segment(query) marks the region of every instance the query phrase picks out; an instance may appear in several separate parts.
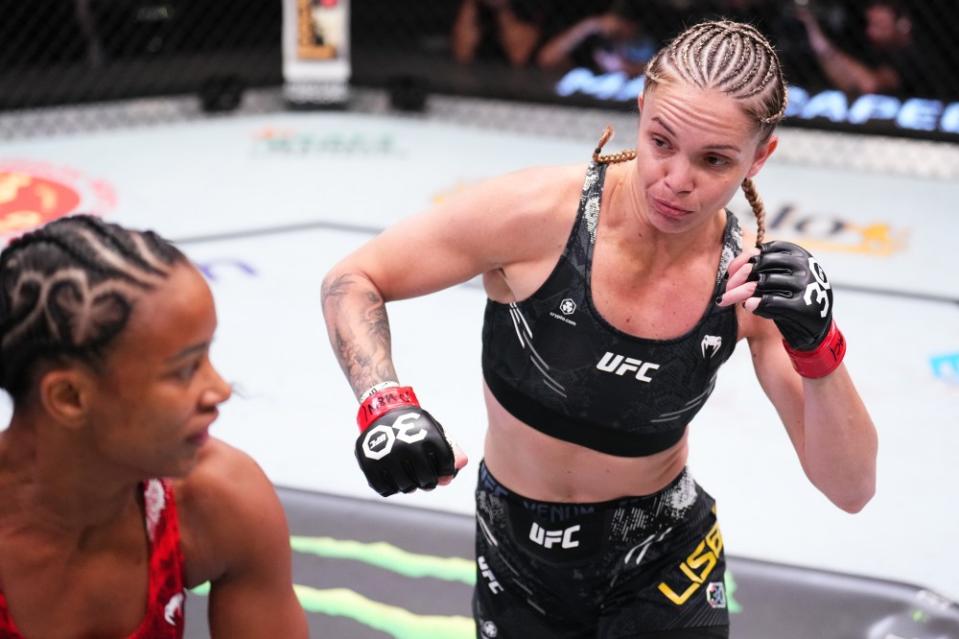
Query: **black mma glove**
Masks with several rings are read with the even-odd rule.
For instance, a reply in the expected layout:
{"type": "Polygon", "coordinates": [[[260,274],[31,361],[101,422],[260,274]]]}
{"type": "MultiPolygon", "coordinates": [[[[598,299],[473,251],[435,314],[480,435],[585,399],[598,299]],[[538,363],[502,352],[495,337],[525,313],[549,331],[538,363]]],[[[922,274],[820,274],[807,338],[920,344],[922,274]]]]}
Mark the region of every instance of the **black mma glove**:
{"type": "Polygon", "coordinates": [[[421,409],[412,388],[398,386],[376,391],[361,404],[357,418],[361,433],[355,445],[356,458],[371,487],[385,497],[400,491],[406,493],[419,488],[428,490],[436,487],[439,477],[456,475],[453,449],[441,425],[428,413],[421,409]]]}
{"type": "Polygon", "coordinates": [[[845,353],[845,341],[832,319],[833,294],[823,269],[811,254],[798,245],[783,241],[772,241],[761,245],[760,254],[750,259],[753,267],[747,281],[758,282],[754,296],[761,299],[755,311],[757,315],[774,320],[784,338],[784,345],[792,360],[794,368],[804,377],[817,378],[829,374],[840,364],[845,353]]]}

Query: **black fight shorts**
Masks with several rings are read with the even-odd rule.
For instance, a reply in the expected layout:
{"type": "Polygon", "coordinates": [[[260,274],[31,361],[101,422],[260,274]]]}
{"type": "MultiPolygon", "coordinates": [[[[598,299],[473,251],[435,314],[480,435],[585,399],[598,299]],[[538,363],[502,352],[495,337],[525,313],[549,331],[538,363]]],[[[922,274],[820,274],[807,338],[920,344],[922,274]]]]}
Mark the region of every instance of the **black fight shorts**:
{"type": "Polygon", "coordinates": [[[541,502],[521,497],[499,483],[481,462],[476,497],[476,550],[477,580],[472,603],[479,639],[707,639],[728,637],[728,614],[724,580],[725,562],[722,537],[716,517],[715,501],[684,471],[668,486],[656,494],[588,504],[541,502]]]}

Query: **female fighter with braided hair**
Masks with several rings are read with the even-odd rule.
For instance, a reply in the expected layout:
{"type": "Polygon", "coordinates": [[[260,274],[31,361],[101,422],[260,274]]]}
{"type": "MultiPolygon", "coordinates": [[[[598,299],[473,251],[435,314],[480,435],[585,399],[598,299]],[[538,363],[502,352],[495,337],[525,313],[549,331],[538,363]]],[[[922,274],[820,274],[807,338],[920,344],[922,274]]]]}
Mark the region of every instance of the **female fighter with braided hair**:
{"type": "Polygon", "coordinates": [[[251,458],[208,435],[208,429],[232,391],[212,366],[208,354],[217,321],[212,296],[202,276],[177,249],[152,232],[136,232],[83,215],[58,220],[11,243],[0,256],[0,384],[14,399],[10,426],[0,433],[0,636],[8,639],[97,637],[182,638],[185,589],[210,581],[209,618],[212,637],[307,637],[306,618],[292,589],[290,547],[285,517],[271,484],[251,458]]]}
{"type": "Polygon", "coordinates": [[[687,426],[712,392],[718,370],[741,338],[747,339],[759,382],[778,411],[809,480],[843,511],[858,512],[873,496],[877,440],[874,428],[842,362],[845,343],[832,318],[832,290],[816,259],[795,244],[763,241],[763,207],[752,180],[778,145],[772,131],[785,112],[786,89],[776,52],[752,26],[719,20],[690,27],[650,60],[640,110],[636,151],[592,158],[583,184],[582,167],[534,168],[496,178],[384,232],[336,265],[324,280],[324,311],[333,347],[361,404],[356,455],[370,485],[382,495],[449,482],[467,460],[408,388],[397,385],[384,302],[420,295],[483,275],[487,295],[482,360],[489,425],[476,495],[477,584],[473,602],[479,637],[696,639],[728,636],[723,545],[714,503],[687,471],[687,426]],[[739,223],[724,206],[743,187],[760,223],[757,247],[742,251],[739,223]]]}

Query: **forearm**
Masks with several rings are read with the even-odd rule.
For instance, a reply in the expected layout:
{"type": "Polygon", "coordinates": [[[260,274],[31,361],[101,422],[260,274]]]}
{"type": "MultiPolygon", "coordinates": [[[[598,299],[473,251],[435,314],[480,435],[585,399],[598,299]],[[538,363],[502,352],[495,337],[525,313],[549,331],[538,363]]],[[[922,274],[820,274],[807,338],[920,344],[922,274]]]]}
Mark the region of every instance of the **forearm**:
{"type": "Polygon", "coordinates": [[[870,500],[875,491],[876,461],[878,442],[874,425],[843,364],[832,373],[823,378],[803,380],[803,424],[802,459],[804,468],[811,481],[836,505],[850,512],[858,512],[870,500]]]}
{"type": "Polygon", "coordinates": [[[594,19],[588,18],[571,27],[548,42],[541,50],[537,59],[538,65],[544,68],[552,68],[564,63],[568,58],[571,51],[596,30],[594,19]]]}
{"type": "Polygon", "coordinates": [[[478,22],[478,9],[474,0],[464,0],[457,14],[453,27],[451,37],[452,52],[455,60],[462,63],[467,63],[473,60],[480,37],[478,22]]]}
{"type": "Polygon", "coordinates": [[[834,46],[830,41],[824,37],[813,47],[820,66],[832,84],[843,91],[851,93],[873,93],[880,89],[880,81],[877,74],[871,70],[865,65],[834,46]]]}
{"type": "Polygon", "coordinates": [[[505,6],[499,9],[497,13],[498,30],[501,43],[511,64],[515,66],[524,65],[529,59],[536,45],[539,35],[539,29],[535,26],[520,20],[509,7],[505,6]]]}
{"type": "Polygon", "coordinates": [[[384,299],[373,283],[365,276],[357,272],[335,270],[325,278],[322,289],[322,305],[330,341],[338,361],[356,397],[380,382],[397,379],[391,356],[391,337],[384,299]]]}

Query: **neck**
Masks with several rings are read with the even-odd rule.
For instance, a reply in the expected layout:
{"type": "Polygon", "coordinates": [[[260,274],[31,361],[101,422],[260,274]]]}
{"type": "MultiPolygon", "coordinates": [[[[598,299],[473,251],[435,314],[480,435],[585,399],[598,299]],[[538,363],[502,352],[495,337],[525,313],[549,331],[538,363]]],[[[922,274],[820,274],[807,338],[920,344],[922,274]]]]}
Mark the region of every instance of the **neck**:
{"type": "Polygon", "coordinates": [[[79,535],[81,539],[90,532],[115,522],[132,508],[138,508],[136,489],[140,479],[121,472],[103,459],[90,444],[84,433],[63,428],[41,417],[15,414],[8,429],[0,435],[0,477],[0,495],[34,526],[51,533],[79,535]]]}

